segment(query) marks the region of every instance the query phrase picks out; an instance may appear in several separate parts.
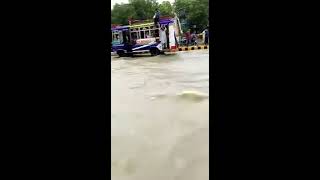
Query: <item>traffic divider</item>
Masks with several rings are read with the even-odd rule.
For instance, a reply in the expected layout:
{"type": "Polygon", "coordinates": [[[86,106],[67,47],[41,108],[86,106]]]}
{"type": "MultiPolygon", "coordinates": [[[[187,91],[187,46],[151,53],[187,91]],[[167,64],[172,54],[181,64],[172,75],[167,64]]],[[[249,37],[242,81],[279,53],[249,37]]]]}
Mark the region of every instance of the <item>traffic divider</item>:
{"type": "Polygon", "coordinates": [[[209,49],[209,46],[207,45],[203,45],[199,46],[194,46],[184,47],[180,47],[179,46],[178,51],[185,51],[196,50],[205,49],[209,49]]]}

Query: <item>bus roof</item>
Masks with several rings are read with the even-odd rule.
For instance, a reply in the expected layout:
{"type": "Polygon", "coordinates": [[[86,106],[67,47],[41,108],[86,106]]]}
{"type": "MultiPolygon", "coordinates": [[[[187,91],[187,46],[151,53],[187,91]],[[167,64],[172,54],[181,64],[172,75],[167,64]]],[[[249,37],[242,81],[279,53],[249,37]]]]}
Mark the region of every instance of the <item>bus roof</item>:
{"type": "Polygon", "coordinates": [[[129,29],[129,26],[118,26],[111,29],[112,31],[119,30],[117,31],[125,30],[129,29]]]}
{"type": "Polygon", "coordinates": [[[166,24],[175,22],[174,21],[174,19],[172,18],[168,19],[160,19],[159,23],[162,24],[166,24]]]}
{"type": "MultiPolygon", "coordinates": [[[[154,25],[154,23],[152,22],[150,23],[145,23],[132,25],[128,26],[131,28],[134,27],[132,28],[146,27],[154,25]]],[[[159,25],[165,25],[171,23],[175,22],[174,21],[174,19],[160,19],[159,23],[161,24],[159,25]]]]}
{"type": "MultiPolygon", "coordinates": [[[[130,28],[135,28],[146,27],[151,26],[155,23],[152,22],[148,22],[150,23],[143,23],[131,25],[121,26],[117,26],[113,28],[110,29],[113,31],[117,31],[115,30],[119,31],[126,30],[130,28]]],[[[174,18],[168,17],[163,17],[165,18],[160,18],[159,22],[161,26],[162,25],[166,25],[170,23],[173,23],[174,22],[174,18]]]]}

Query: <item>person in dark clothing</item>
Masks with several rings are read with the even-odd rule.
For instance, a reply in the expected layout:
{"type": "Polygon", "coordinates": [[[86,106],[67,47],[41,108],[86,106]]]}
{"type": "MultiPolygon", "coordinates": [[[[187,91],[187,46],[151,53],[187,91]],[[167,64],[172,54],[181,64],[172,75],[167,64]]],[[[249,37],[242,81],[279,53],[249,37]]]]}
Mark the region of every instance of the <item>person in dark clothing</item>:
{"type": "Polygon", "coordinates": [[[197,36],[195,32],[194,31],[191,35],[191,44],[193,45],[197,45],[197,36]]]}
{"type": "Polygon", "coordinates": [[[205,45],[208,45],[209,36],[209,32],[207,28],[205,31],[205,45]]]}
{"type": "Polygon", "coordinates": [[[188,47],[191,41],[191,37],[190,30],[189,30],[185,33],[186,39],[186,44],[188,47]]]}
{"type": "Polygon", "coordinates": [[[123,35],[124,48],[127,52],[128,53],[132,53],[132,42],[130,40],[129,36],[129,32],[125,31],[124,30],[123,35]]]}
{"type": "Polygon", "coordinates": [[[155,14],[153,18],[154,18],[154,25],[157,27],[159,27],[160,13],[158,9],[157,8],[155,14]]]}
{"type": "Polygon", "coordinates": [[[127,31],[123,31],[122,38],[123,36],[123,43],[125,43],[129,40],[128,39],[127,31]]]}
{"type": "Polygon", "coordinates": [[[207,38],[208,44],[209,46],[209,29],[207,29],[207,36],[208,40],[207,38]]]}

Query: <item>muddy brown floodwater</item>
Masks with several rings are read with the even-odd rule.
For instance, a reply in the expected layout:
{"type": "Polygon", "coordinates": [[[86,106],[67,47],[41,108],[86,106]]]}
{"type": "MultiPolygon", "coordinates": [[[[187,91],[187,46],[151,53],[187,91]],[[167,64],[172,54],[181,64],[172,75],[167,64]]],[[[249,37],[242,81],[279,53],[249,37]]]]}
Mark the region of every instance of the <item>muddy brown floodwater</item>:
{"type": "Polygon", "coordinates": [[[112,129],[111,138],[112,145],[111,149],[112,163],[112,180],[205,180],[209,179],[209,54],[208,50],[197,50],[188,52],[180,52],[174,55],[162,55],[155,57],[145,57],[123,58],[113,57],[111,62],[112,70],[111,94],[112,98],[111,107],[112,116],[111,125],[112,129]]]}

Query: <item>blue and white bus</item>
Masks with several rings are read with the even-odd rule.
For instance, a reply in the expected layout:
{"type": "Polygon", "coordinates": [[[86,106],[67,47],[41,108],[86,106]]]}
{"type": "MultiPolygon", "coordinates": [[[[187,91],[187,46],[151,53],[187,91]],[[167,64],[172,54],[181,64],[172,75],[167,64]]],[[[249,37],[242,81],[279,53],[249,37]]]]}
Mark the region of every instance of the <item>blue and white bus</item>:
{"type": "Polygon", "coordinates": [[[162,44],[159,39],[159,28],[155,27],[153,23],[147,23],[125,26],[119,26],[111,29],[112,31],[112,52],[117,54],[120,56],[129,56],[134,54],[143,53],[150,53],[154,56],[166,52],[175,52],[177,48],[181,33],[181,29],[179,20],[176,16],[175,18],[160,18],[160,26],[166,26],[166,34],[167,42],[165,48],[162,44]]]}

